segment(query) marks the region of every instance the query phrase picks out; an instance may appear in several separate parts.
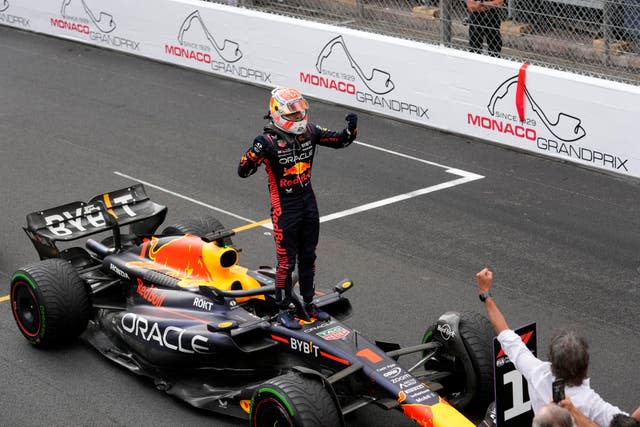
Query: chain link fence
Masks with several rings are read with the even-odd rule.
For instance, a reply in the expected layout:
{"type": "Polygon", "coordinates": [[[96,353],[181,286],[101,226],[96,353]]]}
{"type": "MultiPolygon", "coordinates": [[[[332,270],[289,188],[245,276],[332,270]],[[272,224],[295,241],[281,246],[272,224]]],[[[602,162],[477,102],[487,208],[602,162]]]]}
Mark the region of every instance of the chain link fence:
{"type": "Polygon", "coordinates": [[[640,85],[640,0],[379,0],[209,0],[214,2],[249,8],[269,13],[284,15],[434,44],[441,44],[454,48],[501,57],[562,70],[640,85]]]}

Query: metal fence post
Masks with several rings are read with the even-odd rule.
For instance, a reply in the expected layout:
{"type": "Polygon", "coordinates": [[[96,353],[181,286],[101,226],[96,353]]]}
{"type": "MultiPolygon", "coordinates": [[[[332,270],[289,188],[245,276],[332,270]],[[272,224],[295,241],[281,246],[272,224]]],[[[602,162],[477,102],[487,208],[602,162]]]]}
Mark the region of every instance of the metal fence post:
{"type": "Polygon", "coordinates": [[[356,0],[357,17],[361,19],[364,18],[364,1],[362,0],[356,0]]]}
{"type": "Polygon", "coordinates": [[[615,15],[614,4],[609,0],[604,0],[603,7],[603,27],[602,27],[604,47],[604,60],[606,65],[609,61],[609,53],[610,45],[613,41],[614,37],[613,31],[614,23],[614,13],[615,15]]]}
{"type": "Polygon", "coordinates": [[[440,0],[439,3],[440,8],[441,30],[441,42],[446,46],[450,46],[451,42],[452,33],[451,28],[451,7],[452,9],[451,0],[440,0]]]}

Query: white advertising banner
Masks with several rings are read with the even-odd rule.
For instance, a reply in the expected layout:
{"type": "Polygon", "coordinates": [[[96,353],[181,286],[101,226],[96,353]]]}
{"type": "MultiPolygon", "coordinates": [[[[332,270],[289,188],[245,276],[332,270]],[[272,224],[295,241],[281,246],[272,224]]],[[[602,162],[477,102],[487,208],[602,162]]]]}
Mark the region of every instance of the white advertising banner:
{"type": "Polygon", "coordinates": [[[0,24],[43,33],[120,51],[265,86],[287,85],[296,87],[309,96],[368,111],[618,173],[640,177],[640,145],[632,137],[637,133],[640,114],[640,88],[546,69],[424,44],[206,2],[185,0],[0,0],[0,24]]]}

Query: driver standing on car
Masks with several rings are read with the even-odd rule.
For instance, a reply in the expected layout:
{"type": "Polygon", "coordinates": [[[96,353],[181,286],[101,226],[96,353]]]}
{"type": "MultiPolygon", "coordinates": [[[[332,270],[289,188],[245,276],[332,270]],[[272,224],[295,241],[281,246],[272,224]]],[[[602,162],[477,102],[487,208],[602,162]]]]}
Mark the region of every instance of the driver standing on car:
{"type": "Polygon", "coordinates": [[[314,155],[318,145],[334,148],[344,148],[355,140],[357,133],[357,114],[351,113],[346,116],[347,127],[339,133],[308,123],[308,104],[299,91],[292,88],[276,88],[271,93],[267,118],[269,122],[262,134],[255,138],[253,144],[242,157],[238,169],[238,174],[244,178],[254,174],[260,165],[264,164],[268,178],[268,185],[271,203],[271,216],[277,253],[276,286],[275,298],[280,310],[277,320],[287,328],[300,329],[300,325],[291,315],[288,310],[291,303],[295,305],[299,316],[308,320],[308,315],[320,320],[328,320],[330,316],[326,312],[319,310],[313,302],[315,292],[314,281],[316,251],[319,235],[319,215],[315,197],[310,181],[314,155]],[[300,290],[304,303],[304,308],[292,292],[292,275],[297,262],[298,266],[300,290]]]}

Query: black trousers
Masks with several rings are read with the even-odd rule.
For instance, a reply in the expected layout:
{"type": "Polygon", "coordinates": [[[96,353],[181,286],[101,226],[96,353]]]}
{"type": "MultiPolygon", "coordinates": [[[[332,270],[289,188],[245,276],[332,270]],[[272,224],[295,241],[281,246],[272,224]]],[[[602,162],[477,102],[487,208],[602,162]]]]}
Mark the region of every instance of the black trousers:
{"type": "Polygon", "coordinates": [[[496,13],[490,12],[478,12],[470,14],[469,35],[469,43],[471,52],[482,53],[484,41],[487,44],[489,55],[498,57],[502,47],[502,39],[500,31],[500,21],[496,13]]]}
{"type": "Polygon", "coordinates": [[[292,295],[292,276],[297,262],[299,275],[300,293],[306,301],[310,301],[315,293],[314,283],[316,251],[319,238],[319,215],[315,195],[309,186],[302,194],[288,195],[280,195],[279,200],[279,206],[272,205],[272,220],[277,253],[276,288],[284,289],[284,296],[292,295]]]}

